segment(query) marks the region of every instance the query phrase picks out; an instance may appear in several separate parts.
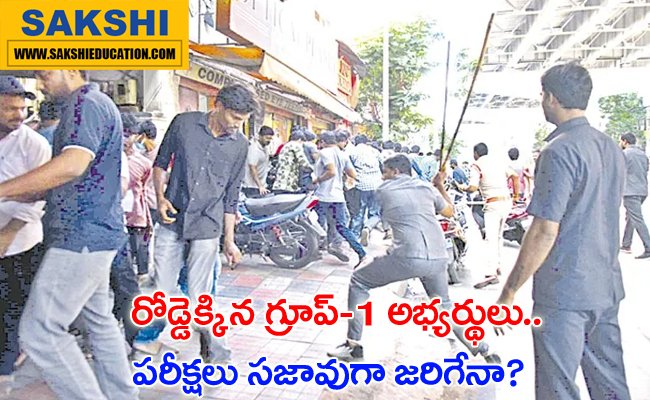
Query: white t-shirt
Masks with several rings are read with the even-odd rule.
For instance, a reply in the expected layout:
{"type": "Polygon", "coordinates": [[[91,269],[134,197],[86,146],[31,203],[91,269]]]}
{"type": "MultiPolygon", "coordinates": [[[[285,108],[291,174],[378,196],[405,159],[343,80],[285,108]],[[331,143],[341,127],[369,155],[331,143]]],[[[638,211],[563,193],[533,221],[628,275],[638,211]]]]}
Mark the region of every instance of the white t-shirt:
{"type": "Polygon", "coordinates": [[[335,170],[335,176],[327,181],[320,182],[315,194],[321,202],[336,203],[345,203],[344,186],[344,182],[345,170],[353,168],[350,158],[336,146],[332,146],[321,150],[319,159],[317,163],[315,173],[318,178],[327,170],[327,165],[334,164],[335,170]]]}
{"type": "Polygon", "coordinates": [[[484,199],[496,197],[510,197],[510,192],[508,188],[508,176],[514,172],[508,166],[504,158],[496,157],[489,154],[480,158],[474,163],[470,169],[470,174],[469,178],[470,186],[475,186],[479,187],[484,199]]]}

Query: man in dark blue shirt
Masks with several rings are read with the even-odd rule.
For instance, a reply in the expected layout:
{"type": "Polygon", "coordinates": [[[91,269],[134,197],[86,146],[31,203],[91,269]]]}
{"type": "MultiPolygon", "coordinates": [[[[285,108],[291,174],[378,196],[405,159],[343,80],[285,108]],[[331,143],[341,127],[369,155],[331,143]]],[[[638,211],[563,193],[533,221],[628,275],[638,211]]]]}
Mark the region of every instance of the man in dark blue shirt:
{"type": "MultiPolygon", "coordinates": [[[[219,246],[222,233],[224,234],[224,252],[230,264],[236,264],[241,260],[241,254],[234,241],[235,220],[240,189],[244,177],[248,150],[248,141],[240,131],[242,125],[258,107],[257,101],[252,91],[241,85],[234,85],[221,89],[217,96],[215,108],[208,113],[190,112],[177,115],[172,122],[162,142],[154,166],[153,176],[161,224],[156,229],[154,260],[158,288],[170,294],[178,294],[177,283],[181,267],[186,264],[188,268],[188,293],[191,300],[196,303],[199,296],[215,291],[215,267],[219,261],[219,246]],[[168,185],[166,189],[163,174],[171,167],[168,185]],[[189,249],[186,255],[186,245],[189,249]]],[[[206,361],[224,361],[229,359],[230,351],[208,331],[201,331],[201,354],[206,361]]]]}
{"type": "Polygon", "coordinates": [[[468,185],[469,181],[464,171],[460,168],[456,159],[452,159],[450,162],[450,165],[453,171],[452,176],[453,180],[458,183],[464,185],[468,185]]]}
{"type": "Polygon", "coordinates": [[[534,191],[528,211],[534,219],[524,239],[519,256],[498,301],[502,304],[512,304],[516,292],[533,274],[533,314],[544,320],[542,326],[533,329],[536,379],[536,399],[579,399],[579,391],[575,381],[577,369],[581,366],[591,398],[629,400],[630,396],[626,381],[618,317],[619,303],[625,297],[618,255],[619,231],[611,226],[618,223],[624,184],[625,166],[623,154],[612,139],[590,126],[584,115],[592,89],[592,82],[587,70],[574,62],[553,67],[542,76],[543,108],[547,120],[558,127],[547,139],[548,143],[537,160],[534,191]]]}
{"type": "Polygon", "coordinates": [[[0,184],[0,199],[24,200],[49,191],[44,222],[47,251],[37,273],[21,322],[19,335],[25,352],[41,370],[44,378],[59,399],[103,398],[138,399],[138,391],[132,381],[122,334],[112,313],[109,292],[109,277],[112,260],[126,239],[120,197],[120,175],[122,144],[122,127],[119,111],[109,97],[100,92],[96,84],[88,84],[85,71],[72,70],[38,71],[44,91],[52,97],[66,100],[60,123],[54,135],[53,157],[51,161],[26,174],[0,184]],[[96,375],[67,328],[79,315],[83,318],[90,335],[96,375]]]}

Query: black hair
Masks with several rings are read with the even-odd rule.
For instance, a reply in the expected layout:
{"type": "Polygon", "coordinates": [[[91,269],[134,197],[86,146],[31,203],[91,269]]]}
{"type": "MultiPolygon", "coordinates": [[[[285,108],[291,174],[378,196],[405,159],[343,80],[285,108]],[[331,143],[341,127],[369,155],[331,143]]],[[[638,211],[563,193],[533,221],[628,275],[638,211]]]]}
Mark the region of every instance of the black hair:
{"type": "Polygon", "coordinates": [[[518,160],[520,154],[518,149],[515,146],[508,151],[508,155],[510,159],[510,160],[514,161],[518,160]]]}
{"type": "Polygon", "coordinates": [[[458,166],[458,163],[456,159],[451,159],[450,161],[450,165],[453,166],[458,166]]]}
{"type": "Polygon", "coordinates": [[[243,85],[239,84],[236,84],[222,88],[217,95],[216,99],[216,103],[220,103],[227,109],[244,114],[253,113],[259,109],[259,105],[254,93],[243,85]]]}
{"type": "Polygon", "coordinates": [[[635,135],[631,133],[626,133],[621,136],[621,139],[629,144],[634,145],[636,144],[637,140],[635,135]]]}
{"type": "Polygon", "coordinates": [[[488,148],[486,144],[481,142],[474,146],[473,151],[479,155],[479,158],[488,154],[488,148]]]}
{"type": "Polygon", "coordinates": [[[400,150],[401,153],[406,154],[410,153],[410,150],[408,146],[402,146],[400,150]]]}
{"type": "Polygon", "coordinates": [[[344,142],[348,140],[349,136],[346,132],[341,130],[337,130],[336,132],[335,130],[336,139],[338,143],[344,142]]]}
{"type": "Polygon", "coordinates": [[[425,154],[428,156],[432,156],[435,154],[433,152],[429,152],[425,154]]]}
{"type": "Polygon", "coordinates": [[[259,136],[272,136],[275,134],[273,129],[270,127],[265,125],[261,127],[258,133],[259,136]]]}
{"type": "Polygon", "coordinates": [[[388,140],[382,143],[382,148],[386,150],[394,149],[395,147],[395,143],[390,140],[388,140]]]}
{"type": "Polygon", "coordinates": [[[591,78],[588,71],[576,62],[572,62],[555,66],[547,70],[543,75],[541,79],[542,88],[544,92],[552,94],[558,101],[564,109],[575,109],[586,110],[593,86],[591,78]]]}
{"type": "Polygon", "coordinates": [[[60,119],[61,113],[61,107],[55,103],[51,101],[45,101],[40,104],[38,113],[41,121],[48,120],[55,120],[60,119]]]}
{"type": "Polygon", "coordinates": [[[383,169],[396,169],[402,174],[411,175],[411,170],[412,168],[410,160],[404,154],[400,154],[387,159],[383,164],[383,169]]]}
{"type": "Polygon", "coordinates": [[[139,132],[143,134],[149,139],[154,140],[157,136],[157,128],[155,124],[150,120],[146,120],[141,123],[140,123],[138,128],[139,132]]]}
{"type": "Polygon", "coordinates": [[[420,147],[418,145],[414,145],[411,149],[411,153],[420,153],[420,147]]]}
{"type": "Polygon", "coordinates": [[[311,142],[317,138],[316,134],[311,131],[307,129],[306,128],[303,132],[305,137],[305,141],[311,142]]]}
{"type": "Polygon", "coordinates": [[[364,135],[358,135],[355,139],[355,144],[367,144],[369,141],[368,137],[364,135]]]}

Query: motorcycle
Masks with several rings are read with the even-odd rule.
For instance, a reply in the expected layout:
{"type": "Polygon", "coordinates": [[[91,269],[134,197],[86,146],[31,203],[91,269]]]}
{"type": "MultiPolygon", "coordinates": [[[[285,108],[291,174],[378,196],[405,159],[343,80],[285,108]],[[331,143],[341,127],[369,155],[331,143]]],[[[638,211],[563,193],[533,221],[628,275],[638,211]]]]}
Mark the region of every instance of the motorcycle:
{"type": "Polygon", "coordinates": [[[458,219],[439,218],[439,222],[445,236],[446,246],[448,254],[448,265],[447,263],[448,281],[449,284],[455,284],[461,282],[460,276],[461,272],[465,267],[463,260],[467,252],[467,241],[465,237],[465,230],[458,221],[458,219]]]}
{"type": "Polygon", "coordinates": [[[318,224],[311,221],[309,217],[310,213],[318,203],[318,198],[311,194],[283,194],[267,196],[262,198],[244,198],[239,204],[239,212],[241,219],[236,229],[235,236],[235,242],[244,254],[258,254],[268,258],[281,268],[296,269],[302,268],[315,260],[319,250],[319,243],[326,234],[318,224]]]}
{"type": "MultiPolygon", "coordinates": [[[[514,205],[512,210],[506,220],[506,225],[503,232],[503,238],[508,241],[517,243],[520,245],[522,244],[524,235],[532,221],[526,210],[527,208],[526,202],[520,201],[514,205]]],[[[472,199],[471,206],[472,214],[480,230],[483,239],[485,239],[485,233],[484,214],[483,207],[484,203],[479,195],[478,195],[472,199]]]]}

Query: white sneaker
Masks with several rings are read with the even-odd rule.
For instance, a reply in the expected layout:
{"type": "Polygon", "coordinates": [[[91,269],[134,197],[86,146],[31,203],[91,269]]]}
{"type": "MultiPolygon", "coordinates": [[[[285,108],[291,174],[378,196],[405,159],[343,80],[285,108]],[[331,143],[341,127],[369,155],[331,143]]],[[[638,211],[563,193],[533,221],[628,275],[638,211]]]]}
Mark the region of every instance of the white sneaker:
{"type": "Polygon", "coordinates": [[[343,361],[350,361],[363,359],[363,347],[360,345],[354,345],[347,341],[340,345],[333,350],[326,353],[328,356],[337,358],[343,361]]]}
{"type": "Polygon", "coordinates": [[[360,242],[362,246],[367,247],[369,243],[369,238],[370,232],[368,228],[363,228],[361,232],[360,238],[360,242]]]}

